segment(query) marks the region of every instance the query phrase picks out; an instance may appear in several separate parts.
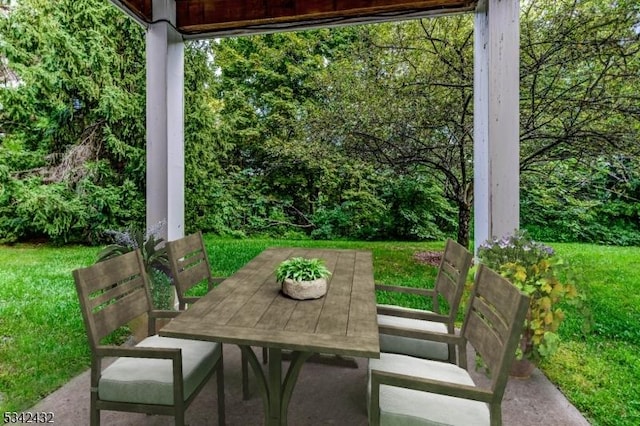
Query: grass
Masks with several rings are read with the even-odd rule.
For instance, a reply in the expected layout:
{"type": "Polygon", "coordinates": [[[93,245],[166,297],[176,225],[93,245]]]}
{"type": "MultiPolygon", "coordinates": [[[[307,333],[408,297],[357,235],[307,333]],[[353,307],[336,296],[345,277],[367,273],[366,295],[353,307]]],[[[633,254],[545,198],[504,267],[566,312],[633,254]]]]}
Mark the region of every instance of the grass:
{"type": "MultiPolygon", "coordinates": [[[[593,425],[640,425],[640,340],[640,282],[637,272],[640,267],[640,248],[624,248],[577,244],[550,244],[574,267],[580,290],[586,294],[591,319],[589,332],[583,332],[584,312],[567,305],[567,318],[560,331],[562,338],[561,350],[541,367],[546,374],[593,425]]],[[[0,247],[0,412],[26,410],[43,397],[89,366],[89,352],[70,270],[94,263],[98,248],[18,245],[10,247],[0,247]]],[[[221,239],[205,236],[214,275],[228,276],[268,246],[298,246],[367,249],[373,251],[376,282],[417,286],[433,282],[436,268],[417,263],[413,258],[415,251],[442,250],[444,243],[297,241],[260,239],[240,240],[221,239]]],[[[419,305],[414,299],[390,300],[380,293],[378,301],[419,305]]]]}
{"type": "Polygon", "coordinates": [[[27,408],[39,399],[52,391],[89,366],[89,349],[70,271],[93,262],[97,249],[76,247],[54,248],[37,245],[18,245],[0,248],[0,412],[21,410],[27,408]]]}
{"type": "Polygon", "coordinates": [[[572,403],[595,425],[640,425],[640,333],[640,248],[607,247],[582,244],[552,244],[559,255],[569,260],[577,274],[575,278],[586,296],[591,318],[588,333],[581,332],[582,324],[579,320],[581,312],[567,307],[567,320],[561,329],[562,344],[559,352],[542,367],[548,378],[558,385],[572,403]]]}

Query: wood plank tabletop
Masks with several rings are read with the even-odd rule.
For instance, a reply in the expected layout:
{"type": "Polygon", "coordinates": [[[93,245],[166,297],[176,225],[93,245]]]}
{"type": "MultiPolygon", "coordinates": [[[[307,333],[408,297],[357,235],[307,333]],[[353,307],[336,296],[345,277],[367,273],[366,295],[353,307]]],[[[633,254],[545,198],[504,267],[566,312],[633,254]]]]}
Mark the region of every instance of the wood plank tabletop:
{"type": "Polygon", "coordinates": [[[379,358],[379,342],[374,285],[372,256],[371,252],[355,250],[297,248],[268,248],[159,331],[162,336],[214,341],[244,345],[373,358],[379,358]],[[319,299],[299,301],[290,298],[282,293],[275,277],[275,269],[285,259],[298,256],[322,259],[332,274],[329,278],[327,295],[319,299]]]}

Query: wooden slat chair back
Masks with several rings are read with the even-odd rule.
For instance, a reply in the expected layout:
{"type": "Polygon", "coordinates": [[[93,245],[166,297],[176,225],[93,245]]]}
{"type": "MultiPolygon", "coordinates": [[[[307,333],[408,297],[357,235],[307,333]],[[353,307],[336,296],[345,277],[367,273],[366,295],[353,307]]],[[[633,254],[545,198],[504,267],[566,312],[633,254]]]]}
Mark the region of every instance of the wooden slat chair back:
{"type": "Polygon", "coordinates": [[[448,238],[433,288],[417,288],[376,284],[378,290],[421,295],[430,298],[434,311],[428,311],[406,308],[390,305],[378,305],[377,309],[381,335],[380,339],[381,351],[399,353],[423,358],[443,360],[448,359],[451,363],[455,362],[455,348],[451,345],[426,341],[398,335],[397,333],[387,334],[384,330],[388,327],[400,329],[455,333],[455,323],[465,286],[469,269],[473,260],[473,255],[463,246],[448,238]],[[448,307],[447,313],[442,310],[441,300],[445,300],[448,307]]]}
{"type": "Polygon", "coordinates": [[[202,232],[198,232],[176,240],[168,242],[166,244],[171,273],[173,277],[177,295],[179,300],[179,310],[185,310],[188,303],[193,303],[199,298],[191,296],[188,296],[188,292],[194,287],[203,282],[207,284],[207,291],[211,290],[215,284],[222,282],[225,277],[213,277],[211,272],[209,260],[202,236],[202,232]]]}
{"type": "MultiPolygon", "coordinates": [[[[491,391],[493,395],[493,403],[498,403],[493,409],[497,409],[499,414],[499,404],[501,400],[508,380],[509,372],[520,338],[529,304],[529,298],[506,279],[484,265],[480,265],[476,282],[473,288],[465,317],[460,333],[474,348],[476,352],[482,359],[484,364],[491,373],[491,391]]],[[[461,366],[467,369],[466,351],[462,351],[466,354],[461,359],[461,366]]]]}
{"type": "Polygon", "coordinates": [[[447,316],[447,326],[450,333],[454,333],[454,326],[465,285],[469,269],[472,263],[473,256],[468,250],[458,243],[452,240],[448,240],[439,267],[435,283],[435,290],[432,296],[433,312],[447,316]],[[440,303],[440,298],[443,298],[448,303],[448,312],[445,314],[441,312],[440,303]]]}
{"type": "Polygon", "coordinates": [[[115,261],[104,261],[87,268],[74,270],[73,273],[85,323],[89,330],[88,335],[92,351],[100,346],[101,340],[119,328],[124,326],[132,320],[151,311],[152,301],[141,258],[136,250],[118,257],[115,261]]]}
{"type": "Polygon", "coordinates": [[[211,376],[217,372],[218,398],[218,417],[220,425],[225,423],[223,365],[221,345],[216,343],[164,338],[155,335],[155,319],[176,317],[177,311],[152,311],[152,299],[142,257],[138,249],[131,252],[73,271],[76,288],[92,354],[90,413],[90,425],[100,425],[100,410],[128,411],[175,416],[175,425],[184,425],[185,410],[211,376]],[[102,343],[103,339],[135,318],[147,314],[149,322],[149,337],[132,347],[107,345],[102,343]],[[115,361],[103,369],[102,360],[107,357],[116,357],[115,361]]]}
{"type": "Polygon", "coordinates": [[[502,424],[501,403],[529,304],[529,298],[504,278],[484,265],[480,265],[475,280],[459,336],[437,333],[423,333],[423,338],[454,343],[461,355],[459,365],[396,354],[382,353],[379,360],[370,360],[369,371],[370,400],[369,411],[371,425],[386,424],[393,425],[400,421],[404,424],[490,425],[494,426],[502,424]],[[491,379],[486,387],[475,385],[467,370],[466,347],[467,343],[472,345],[490,371],[491,379]]]}

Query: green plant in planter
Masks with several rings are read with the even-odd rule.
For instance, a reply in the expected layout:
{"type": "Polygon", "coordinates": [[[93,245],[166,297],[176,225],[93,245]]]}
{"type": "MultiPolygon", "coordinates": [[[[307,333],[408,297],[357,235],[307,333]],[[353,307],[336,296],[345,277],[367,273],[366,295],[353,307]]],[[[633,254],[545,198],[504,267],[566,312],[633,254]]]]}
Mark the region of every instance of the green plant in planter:
{"type": "Polygon", "coordinates": [[[478,247],[478,257],[480,262],[499,272],[530,297],[530,304],[518,352],[518,359],[525,358],[535,362],[550,356],[558,349],[559,337],[556,333],[565,316],[558,304],[564,300],[578,302],[580,298],[575,285],[570,282],[562,282],[559,278],[561,271],[566,272],[567,265],[555,255],[554,250],[549,246],[533,241],[526,231],[517,231],[513,234],[488,240],[478,247]]]}
{"type": "Polygon", "coordinates": [[[158,235],[167,222],[162,221],[144,231],[134,228],[127,229],[123,231],[110,230],[106,232],[114,241],[98,253],[97,262],[109,259],[140,248],[147,274],[149,278],[151,292],[155,309],[169,309],[171,306],[172,290],[171,286],[172,280],[167,271],[169,263],[166,249],[162,244],[164,240],[158,235]]]}
{"type": "Polygon", "coordinates": [[[321,278],[326,278],[331,275],[330,271],[327,269],[322,260],[317,258],[309,259],[301,257],[296,257],[283,261],[276,270],[276,280],[281,283],[286,279],[291,279],[295,281],[312,281],[321,278]]]}

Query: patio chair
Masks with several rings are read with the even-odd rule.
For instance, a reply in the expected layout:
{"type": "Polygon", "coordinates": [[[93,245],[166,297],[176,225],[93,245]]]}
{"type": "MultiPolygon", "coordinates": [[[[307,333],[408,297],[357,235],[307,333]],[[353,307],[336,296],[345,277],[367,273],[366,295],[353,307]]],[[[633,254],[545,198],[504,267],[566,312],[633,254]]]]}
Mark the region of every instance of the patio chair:
{"type": "Polygon", "coordinates": [[[175,425],[184,425],[186,410],[200,390],[213,374],[217,373],[218,420],[221,425],[225,423],[223,359],[222,347],[219,343],[161,337],[154,334],[156,319],[178,316],[178,311],[153,311],[149,284],[140,252],[136,250],[85,268],[74,270],[73,274],[92,354],[90,401],[90,425],[100,425],[100,410],[124,411],[175,416],[175,425]],[[134,346],[119,346],[103,344],[103,339],[135,318],[147,314],[149,321],[149,336],[134,346]],[[102,361],[108,357],[116,357],[115,361],[103,368],[102,361]]]}
{"type": "MultiPolygon", "coordinates": [[[[227,277],[212,277],[209,261],[201,230],[182,238],[167,242],[166,246],[171,274],[174,280],[180,310],[185,310],[189,304],[193,304],[200,297],[189,295],[189,291],[201,283],[205,283],[208,291],[227,277]]],[[[248,361],[242,353],[242,387],[244,400],[249,398],[248,385],[248,361]]],[[[267,350],[263,347],[263,362],[267,363],[267,350]]]]}
{"type": "Polygon", "coordinates": [[[501,404],[510,369],[520,337],[530,299],[504,278],[483,265],[480,265],[459,336],[439,333],[413,332],[417,336],[455,344],[460,354],[458,365],[442,361],[429,360],[396,354],[381,353],[380,359],[371,359],[369,365],[369,407],[370,425],[422,425],[426,424],[449,425],[502,425],[501,404]],[[467,370],[466,349],[467,342],[473,346],[491,375],[490,383],[484,387],[475,385],[467,370]]]}
{"type": "Polygon", "coordinates": [[[209,260],[206,249],[203,241],[202,234],[199,230],[198,232],[176,240],[167,242],[166,246],[170,269],[174,282],[179,304],[179,310],[185,310],[188,304],[194,303],[199,297],[187,294],[200,283],[205,283],[207,287],[207,291],[211,290],[215,285],[220,283],[227,277],[213,277],[211,273],[209,260]]]}
{"type": "MultiPolygon", "coordinates": [[[[380,290],[425,296],[431,298],[433,311],[428,311],[381,304],[377,305],[379,327],[391,326],[408,330],[428,331],[454,334],[455,322],[467,277],[468,271],[472,263],[472,255],[466,248],[449,238],[446,244],[437,275],[434,288],[430,289],[401,286],[376,285],[376,290],[380,290]],[[440,304],[444,300],[448,307],[448,313],[443,313],[440,304]]],[[[429,359],[455,361],[455,351],[453,345],[399,335],[392,335],[384,333],[381,327],[380,334],[380,351],[385,352],[396,353],[429,359]]]]}

